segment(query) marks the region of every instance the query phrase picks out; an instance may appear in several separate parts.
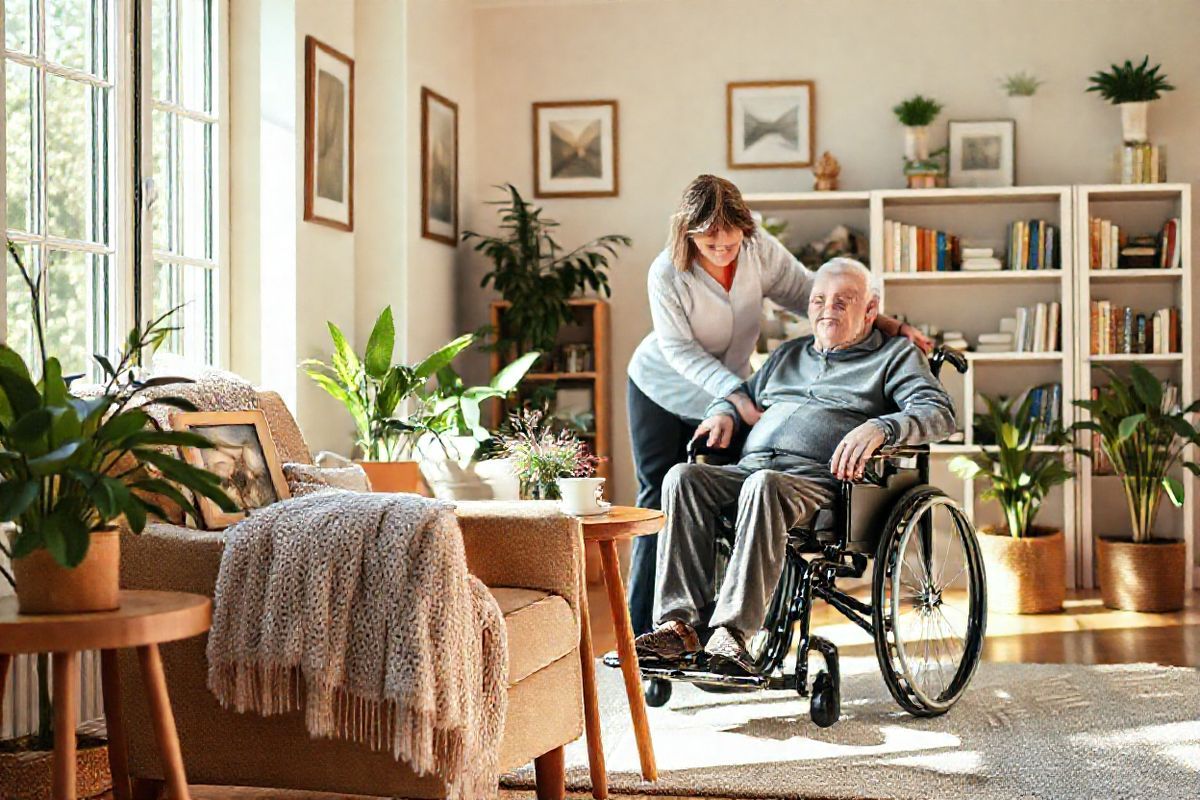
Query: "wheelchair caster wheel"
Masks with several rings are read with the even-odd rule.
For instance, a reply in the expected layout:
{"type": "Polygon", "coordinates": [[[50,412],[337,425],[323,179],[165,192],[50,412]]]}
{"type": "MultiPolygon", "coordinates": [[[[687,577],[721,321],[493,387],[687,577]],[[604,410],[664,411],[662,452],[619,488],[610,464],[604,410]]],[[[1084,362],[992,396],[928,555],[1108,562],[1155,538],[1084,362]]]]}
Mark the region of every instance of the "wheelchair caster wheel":
{"type": "Polygon", "coordinates": [[[810,715],[813,722],[818,726],[824,728],[832,726],[840,718],[840,691],[838,686],[826,671],[821,671],[815,678],[812,688],[810,707],[810,715]]]}
{"type": "Polygon", "coordinates": [[[646,704],[651,707],[661,707],[667,704],[672,694],[672,682],[661,679],[650,679],[646,684],[644,688],[644,692],[646,704]]]}

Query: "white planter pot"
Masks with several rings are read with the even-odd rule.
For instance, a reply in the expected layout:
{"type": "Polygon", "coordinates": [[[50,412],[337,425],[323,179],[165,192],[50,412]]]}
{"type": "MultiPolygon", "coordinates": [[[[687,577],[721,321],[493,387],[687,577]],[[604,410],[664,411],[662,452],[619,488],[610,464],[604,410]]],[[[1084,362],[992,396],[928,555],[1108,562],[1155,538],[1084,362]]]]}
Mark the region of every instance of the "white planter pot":
{"type": "Polygon", "coordinates": [[[1124,142],[1137,143],[1148,141],[1148,101],[1140,101],[1117,104],[1121,110],[1121,117],[1124,142]]]}
{"type": "Polygon", "coordinates": [[[418,442],[417,449],[420,457],[421,471],[435,497],[447,500],[518,500],[520,495],[519,480],[507,459],[475,460],[473,456],[478,444],[471,436],[442,436],[440,442],[434,436],[425,436],[418,442]]]}
{"type": "Polygon", "coordinates": [[[1009,95],[1007,98],[1010,113],[1014,118],[1023,119],[1028,117],[1033,107],[1034,95],[1009,95]]]}
{"type": "Polygon", "coordinates": [[[927,159],[929,157],[928,126],[911,126],[905,128],[905,156],[910,161],[927,159]]]}

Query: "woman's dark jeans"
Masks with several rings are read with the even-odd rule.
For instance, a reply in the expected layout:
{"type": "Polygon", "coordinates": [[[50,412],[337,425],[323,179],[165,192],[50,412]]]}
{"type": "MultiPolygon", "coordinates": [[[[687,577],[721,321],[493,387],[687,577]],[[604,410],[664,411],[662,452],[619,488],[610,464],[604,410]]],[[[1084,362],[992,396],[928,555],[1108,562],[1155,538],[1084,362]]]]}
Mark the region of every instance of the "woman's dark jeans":
{"type": "MultiPolygon", "coordinates": [[[[700,421],[683,418],[664,409],[644,394],[631,379],[627,382],[627,403],[633,455],[639,487],[637,507],[662,509],[661,491],[664,478],[671,467],[686,460],[686,447],[700,421]]],[[[628,602],[634,635],[640,635],[652,630],[656,578],[657,534],[636,537],[633,542],[628,583],[628,602]]]]}

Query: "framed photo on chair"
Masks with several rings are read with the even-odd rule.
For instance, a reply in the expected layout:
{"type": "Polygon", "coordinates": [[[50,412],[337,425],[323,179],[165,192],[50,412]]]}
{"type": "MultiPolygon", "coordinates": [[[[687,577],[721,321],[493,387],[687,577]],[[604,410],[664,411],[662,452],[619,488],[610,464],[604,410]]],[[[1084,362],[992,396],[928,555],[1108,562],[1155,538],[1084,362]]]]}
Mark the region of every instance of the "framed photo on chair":
{"type": "Polygon", "coordinates": [[[184,458],[189,464],[216,474],[221,480],[221,488],[243,510],[235,513],[225,513],[210,500],[200,496],[195,499],[206,529],[220,529],[237,522],[253,511],[290,497],[290,492],[263,412],[259,410],[230,412],[181,412],[172,417],[173,428],[205,435],[215,446],[210,449],[187,447],[182,448],[184,458]]]}
{"type": "Polygon", "coordinates": [[[304,220],[346,231],[353,231],[354,123],[354,60],[311,36],[305,39],[305,147],[304,220]]]}

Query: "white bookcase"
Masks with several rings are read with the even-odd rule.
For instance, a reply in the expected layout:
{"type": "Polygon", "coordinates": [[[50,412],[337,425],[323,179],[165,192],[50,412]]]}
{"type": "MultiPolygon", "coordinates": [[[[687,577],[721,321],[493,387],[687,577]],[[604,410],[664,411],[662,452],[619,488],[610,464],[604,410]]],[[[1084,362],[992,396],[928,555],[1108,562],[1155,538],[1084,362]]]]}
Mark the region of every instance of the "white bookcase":
{"type": "MultiPolygon", "coordinates": [[[[1181,397],[1186,403],[1196,398],[1195,325],[1194,312],[1195,290],[1192,272],[1192,214],[1189,184],[1158,184],[1154,185],[1081,185],[1074,188],[1077,237],[1075,242],[1077,269],[1077,338],[1080,355],[1077,367],[1077,397],[1089,397],[1094,384],[1104,380],[1101,365],[1120,372],[1137,362],[1161,378],[1173,380],[1181,388],[1181,397]],[[1090,304],[1091,300],[1109,300],[1144,312],[1173,305],[1180,309],[1181,353],[1090,355],[1090,304]],[[1180,221],[1179,237],[1182,265],[1180,269],[1090,270],[1088,222],[1092,216],[1116,221],[1127,234],[1156,234],[1168,218],[1177,217],[1180,221]]],[[[1104,534],[1129,535],[1131,526],[1119,480],[1112,475],[1095,475],[1090,459],[1080,459],[1077,498],[1080,511],[1078,569],[1083,586],[1094,586],[1093,556],[1095,536],[1104,534]]],[[[1187,589],[1192,589],[1200,577],[1196,549],[1196,481],[1190,472],[1181,469],[1178,475],[1185,485],[1184,507],[1178,508],[1163,498],[1154,530],[1156,536],[1186,539],[1188,559],[1187,589]]]]}
{"type": "MultiPolygon", "coordinates": [[[[949,367],[942,376],[958,407],[963,443],[934,446],[931,480],[959,499],[977,524],[999,524],[1001,520],[996,504],[979,501],[974,482],[959,479],[948,470],[949,457],[974,449],[974,417],[979,406],[977,392],[1012,396],[1029,387],[1046,383],[1062,384],[1062,421],[1067,426],[1075,419],[1070,399],[1076,396],[1076,262],[1074,189],[1070,185],[989,189],[947,189],[746,195],[751,207],[767,216],[785,219],[790,223],[784,237],[792,244],[820,238],[839,222],[869,234],[871,267],[882,287],[883,308],[887,313],[961,332],[972,342],[978,334],[998,330],[1000,318],[1012,316],[1016,307],[1056,301],[1061,305],[1060,330],[1061,353],[970,353],[971,369],[961,378],[949,367]],[[884,221],[889,220],[956,233],[967,243],[994,247],[1001,257],[1007,249],[1007,229],[1014,220],[1043,219],[1060,228],[1060,269],[987,272],[884,272],[884,221]]],[[[1071,483],[1055,489],[1045,504],[1039,522],[1063,528],[1068,550],[1064,581],[1068,587],[1080,584],[1077,494],[1071,483]]]]}

